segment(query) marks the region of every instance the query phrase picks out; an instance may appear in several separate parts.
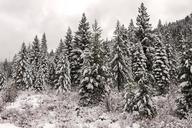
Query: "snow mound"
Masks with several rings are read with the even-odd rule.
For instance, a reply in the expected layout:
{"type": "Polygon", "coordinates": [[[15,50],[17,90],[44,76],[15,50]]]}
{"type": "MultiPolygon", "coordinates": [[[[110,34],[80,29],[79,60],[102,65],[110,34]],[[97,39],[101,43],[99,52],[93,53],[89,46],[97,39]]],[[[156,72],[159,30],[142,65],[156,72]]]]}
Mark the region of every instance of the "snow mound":
{"type": "Polygon", "coordinates": [[[47,98],[46,95],[37,94],[33,95],[31,95],[23,93],[24,94],[22,94],[17,98],[15,102],[8,104],[6,108],[7,110],[10,109],[16,109],[20,111],[23,111],[24,110],[26,106],[30,106],[30,109],[34,109],[38,108],[43,101],[43,100],[47,98]]]}
{"type": "Polygon", "coordinates": [[[20,128],[12,124],[8,123],[3,123],[5,124],[0,124],[0,128],[20,128]]]}

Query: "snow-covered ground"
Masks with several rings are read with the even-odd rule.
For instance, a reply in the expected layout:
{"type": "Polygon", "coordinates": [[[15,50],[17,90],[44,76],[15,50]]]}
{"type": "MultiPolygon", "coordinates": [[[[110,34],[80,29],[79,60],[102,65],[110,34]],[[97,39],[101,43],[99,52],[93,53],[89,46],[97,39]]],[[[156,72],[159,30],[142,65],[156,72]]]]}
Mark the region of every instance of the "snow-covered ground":
{"type": "Polygon", "coordinates": [[[13,124],[7,123],[3,123],[5,124],[0,124],[0,127],[3,128],[20,128],[18,127],[13,124]]]}
{"type": "MultiPolygon", "coordinates": [[[[57,95],[53,93],[39,93],[25,92],[21,92],[14,102],[10,103],[6,103],[6,104],[0,113],[0,128],[165,128],[180,128],[183,124],[187,124],[187,121],[180,121],[176,118],[169,115],[161,115],[151,120],[135,120],[134,117],[120,110],[116,109],[111,112],[107,112],[104,103],[98,106],[92,107],[79,107],[78,102],[79,98],[78,93],[74,92],[67,93],[63,95],[57,95]]],[[[157,98],[156,100],[157,104],[163,104],[166,102],[166,98],[157,98]]],[[[159,113],[161,113],[164,108],[160,108],[164,106],[159,105],[159,113]]],[[[186,126],[181,128],[188,128],[189,125],[186,126]]]]}

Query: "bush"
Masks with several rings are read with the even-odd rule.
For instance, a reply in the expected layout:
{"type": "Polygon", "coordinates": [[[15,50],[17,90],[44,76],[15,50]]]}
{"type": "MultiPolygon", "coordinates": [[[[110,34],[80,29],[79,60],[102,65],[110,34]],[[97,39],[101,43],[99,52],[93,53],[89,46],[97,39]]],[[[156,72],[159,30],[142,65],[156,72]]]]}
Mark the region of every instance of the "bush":
{"type": "Polygon", "coordinates": [[[18,94],[18,91],[14,83],[11,84],[6,86],[7,87],[3,90],[2,94],[2,98],[3,102],[7,103],[8,102],[14,102],[18,94]]]}
{"type": "Polygon", "coordinates": [[[108,112],[123,111],[123,107],[124,103],[122,102],[124,102],[122,94],[116,91],[117,90],[113,90],[107,93],[106,94],[104,100],[103,99],[105,107],[108,112]]]}

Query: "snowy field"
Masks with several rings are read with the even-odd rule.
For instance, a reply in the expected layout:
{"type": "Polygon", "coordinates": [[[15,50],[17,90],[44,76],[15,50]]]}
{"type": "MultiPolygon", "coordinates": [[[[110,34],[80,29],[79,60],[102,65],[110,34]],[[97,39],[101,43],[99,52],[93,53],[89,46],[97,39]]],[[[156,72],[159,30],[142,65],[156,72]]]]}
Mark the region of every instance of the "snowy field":
{"type": "Polygon", "coordinates": [[[123,112],[122,108],[116,107],[121,105],[117,104],[113,101],[119,100],[117,95],[112,96],[111,107],[113,108],[111,112],[107,112],[106,108],[104,103],[94,107],[80,107],[78,104],[78,93],[74,92],[71,92],[64,95],[57,95],[53,93],[43,93],[23,92],[19,92],[18,96],[14,102],[9,102],[3,105],[1,109],[0,116],[0,128],[191,128],[192,124],[189,120],[180,120],[170,115],[169,111],[170,107],[166,106],[167,105],[167,97],[161,98],[163,97],[155,97],[154,99],[157,105],[159,115],[155,118],[151,120],[149,119],[138,120],[136,114],[130,115],[127,113],[123,112]]]}

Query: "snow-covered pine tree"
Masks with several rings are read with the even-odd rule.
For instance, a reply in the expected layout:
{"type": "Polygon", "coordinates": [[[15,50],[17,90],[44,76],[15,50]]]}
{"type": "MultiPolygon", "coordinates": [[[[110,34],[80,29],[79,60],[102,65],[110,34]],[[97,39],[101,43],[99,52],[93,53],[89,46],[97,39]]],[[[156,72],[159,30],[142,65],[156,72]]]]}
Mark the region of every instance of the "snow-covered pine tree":
{"type": "Polygon", "coordinates": [[[87,48],[89,44],[90,46],[90,41],[91,35],[89,23],[87,20],[87,19],[84,13],[83,12],[82,18],[80,22],[78,27],[78,31],[75,34],[73,44],[73,49],[71,55],[71,76],[72,86],[78,86],[80,84],[81,70],[81,69],[83,62],[82,54],[86,47],[87,48]]]}
{"type": "Polygon", "coordinates": [[[46,34],[44,33],[42,37],[41,44],[40,48],[42,56],[44,57],[48,55],[48,53],[47,49],[48,51],[47,44],[46,34]]]}
{"type": "Polygon", "coordinates": [[[169,72],[169,64],[167,56],[165,49],[165,48],[162,43],[160,39],[157,36],[153,38],[156,40],[154,40],[155,46],[155,52],[153,60],[153,65],[152,69],[154,78],[155,80],[155,84],[154,86],[157,92],[157,95],[167,94],[169,90],[170,79],[169,72]]]}
{"type": "MultiPolygon", "coordinates": [[[[31,63],[31,59],[30,61],[31,58],[30,57],[32,49],[31,43],[30,45],[29,43],[27,47],[26,45],[26,50],[28,59],[28,63],[32,64],[31,63]]],[[[13,60],[14,60],[14,59],[13,58],[13,60]]]]}
{"type": "Polygon", "coordinates": [[[0,72],[0,90],[4,89],[3,88],[3,86],[5,82],[5,78],[3,74],[3,73],[0,72]]]}
{"type": "Polygon", "coordinates": [[[13,76],[15,83],[15,84],[17,88],[22,90],[29,89],[31,86],[31,82],[32,82],[30,73],[29,68],[29,66],[27,54],[26,47],[25,43],[23,43],[21,49],[21,50],[15,58],[13,66],[13,70],[14,72],[13,76]]]}
{"type": "Polygon", "coordinates": [[[45,80],[48,85],[51,89],[53,89],[55,85],[56,74],[55,73],[55,66],[54,62],[50,61],[49,60],[48,67],[48,71],[45,77],[45,80]]]}
{"type": "Polygon", "coordinates": [[[82,74],[84,75],[82,75],[80,91],[79,92],[81,97],[80,100],[80,104],[84,106],[90,105],[94,105],[98,104],[102,100],[104,96],[106,91],[104,82],[107,80],[106,70],[104,65],[104,61],[102,57],[101,42],[102,44],[101,35],[101,29],[98,25],[97,21],[96,20],[92,27],[93,29],[92,35],[91,42],[90,46],[84,50],[84,60],[82,74]]]}
{"type": "Polygon", "coordinates": [[[138,41],[140,41],[143,47],[143,49],[144,53],[147,58],[147,67],[148,71],[151,71],[152,69],[152,48],[153,44],[152,44],[153,42],[151,40],[151,28],[152,28],[150,23],[149,22],[150,18],[147,12],[147,8],[145,7],[143,3],[141,3],[141,5],[138,10],[139,13],[136,20],[137,21],[136,24],[138,26],[136,30],[136,37],[138,41]]]}
{"type": "Polygon", "coordinates": [[[135,34],[136,30],[136,26],[135,28],[132,18],[131,20],[128,28],[128,32],[126,33],[128,33],[128,37],[129,41],[133,42],[134,43],[138,42],[136,40],[136,32],[135,34]]]}
{"type": "Polygon", "coordinates": [[[170,80],[171,84],[176,84],[178,81],[178,72],[179,74],[178,70],[179,64],[181,59],[179,54],[181,53],[177,52],[176,48],[176,44],[174,42],[173,37],[172,39],[171,34],[169,30],[165,30],[167,31],[164,31],[161,37],[162,37],[162,41],[165,46],[165,48],[168,60],[169,66],[169,70],[170,80]]]}
{"type": "Polygon", "coordinates": [[[55,54],[53,50],[54,49],[52,49],[49,54],[48,57],[50,58],[54,57],[54,53],[55,54]]]}
{"type": "Polygon", "coordinates": [[[100,46],[99,45],[101,52],[101,57],[99,57],[103,59],[102,60],[103,65],[105,68],[106,73],[108,77],[107,80],[106,82],[108,83],[107,84],[110,85],[107,81],[109,81],[110,81],[111,85],[112,85],[113,81],[112,78],[112,74],[110,65],[111,53],[110,44],[113,42],[106,39],[104,42],[103,40],[100,46]]]}
{"type": "Polygon", "coordinates": [[[40,45],[38,37],[36,36],[33,42],[30,54],[30,58],[29,58],[32,69],[31,71],[32,75],[32,83],[33,89],[37,90],[38,91],[42,90],[43,88],[42,86],[43,85],[43,81],[42,78],[40,78],[39,74],[41,74],[40,72],[41,56],[40,45]],[[39,85],[41,84],[42,84],[42,85],[39,85]]]}
{"type": "Polygon", "coordinates": [[[41,91],[46,88],[42,85],[44,85],[44,80],[42,79],[44,79],[41,73],[41,71],[37,72],[39,73],[36,73],[35,79],[36,79],[34,83],[33,89],[34,87],[35,91],[41,92],[39,91],[41,91]]]}
{"type": "Polygon", "coordinates": [[[71,89],[71,85],[70,70],[70,64],[68,60],[66,52],[64,47],[63,46],[62,53],[60,53],[59,58],[59,60],[55,66],[55,77],[54,84],[55,82],[54,88],[59,92],[57,93],[61,92],[62,93],[70,90],[71,89]]]}
{"type": "Polygon", "coordinates": [[[63,50],[64,48],[65,50],[65,46],[64,43],[62,39],[60,39],[60,41],[59,45],[56,50],[56,52],[54,58],[54,62],[56,66],[58,62],[61,54],[62,54],[63,50]]]}
{"type": "Polygon", "coordinates": [[[45,76],[46,78],[45,74],[46,75],[48,71],[48,56],[47,45],[47,41],[45,33],[44,33],[42,37],[40,48],[41,54],[40,62],[40,66],[39,73],[41,74],[43,81],[43,85],[45,85],[45,80],[46,82],[45,78],[46,80],[45,76]]]}
{"type": "Polygon", "coordinates": [[[143,51],[143,49],[142,45],[140,41],[136,42],[138,43],[133,43],[133,45],[131,49],[132,57],[132,75],[134,80],[131,84],[126,90],[125,101],[126,99],[125,107],[125,111],[130,112],[138,112],[138,113],[142,119],[144,117],[149,118],[153,118],[156,114],[156,109],[153,104],[152,101],[152,90],[153,76],[150,74],[148,72],[146,68],[146,63],[147,59],[143,51]]]}
{"type": "Polygon", "coordinates": [[[12,73],[11,68],[11,66],[7,59],[5,59],[5,60],[2,65],[3,65],[2,68],[3,73],[4,72],[6,80],[8,81],[8,80],[11,76],[11,71],[12,73]]]}
{"type": "Polygon", "coordinates": [[[103,60],[107,63],[109,62],[110,58],[111,53],[110,55],[111,51],[109,46],[111,42],[111,40],[110,42],[107,38],[104,42],[103,40],[102,46],[101,50],[102,49],[103,56],[104,56],[103,60]]]}
{"type": "Polygon", "coordinates": [[[118,21],[117,23],[115,33],[114,31],[115,37],[114,41],[115,45],[113,47],[112,56],[112,60],[110,62],[111,67],[113,75],[115,85],[118,89],[119,91],[124,88],[127,83],[128,83],[130,79],[129,68],[128,68],[129,66],[127,61],[128,55],[128,49],[126,43],[127,40],[123,40],[123,31],[122,27],[118,21]]]}
{"type": "Polygon", "coordinates": [[[146,57],[143,51],[142,46],[140,42],[139,42],[135,44],[134,44],[132,48],[132,64],[131,68],[132,66],[132,71],[133,77],[135,82],[138,82],[142,77],[142,76],[146,71],[146,57]]]}
{"type": "Polygon", "coordinates": [[[16,64],[17,59],[17,55],[16,53],[13,57],[11,64],[12,66],[11,65],[12,71],[12,75],[11,73],[12,79],[15,74],[16,64]]]}
{"type": "MultiPolygon", "coordinates": [[[[150,18],[147,12],[147,8],[144,6],[144,2],[143,4],[142,2],[138,10],[139,13],[136,20],[137,21],[136,24],[138,26],[138,30],[136,32],[136,36],[138,37],[139,41],[143,42],[141,41],[146,37],[148,37],[151,32],[151,28],[152,28],[150,23],[149,22],[150,18]]],[[[144,46],[147,44],[143,44],[144,46]]],[[[145,43],[144,41],[143,43],[145,43]]]]}
{"type": "Polygon", "coordinates": [[[72,32],[70,27],[69,26],[65,37],[65,41],[64,41],[66,46],[65,50],[66,49],[65,53],[66,52],[67,57],[70,63],[71,57],[72,47],[72,43],[73,39],[72,32]]]}
{"type": "Polygon", "coordinates": [[[178,66],[178,60],[176,59],[177,57],[176,56],[177,54],[175,49],[174,46],[173,46],[170,44],[166,44],[166,52],[168,60],[169,66],[169,72],[170,80],[171,82],[176,84],[178,76],[178,68],[177,70],[178,66]]]}
{"type": "Polygon", "coordinates": [[[186,118],[189,112],[192,112],[192,47],[185,52],[183,54],[181,64],[179,75],[179,79],[180,83],[179,88],[180,86],[180,93],[181,95],[176,101],[178,104],[176,112],[180,119],[181,118],[186,118]]]}
{"type": "Polygon", "coordinates": [[[100,28],[96,19],[94,23],[92,26],[92,32],[91,43],[90,47],[91,46],[92,55],[93,59],[93,63],[95,63],[99,65],[97,66],[102,66],[103,62],[104,62],[103,57],[102,46],[101,48],[103,40],[101,39],[101,35],[102,31],[101,26],[100,28]]]}
{"type": "Polygon", "coordinates": [[[153,105],[152,98],[152,86],[150,81],[151,77],[152,76],[145,71],[144,72],[142,76],[138,81],[137,83],[133,83],[135,84],[132,89],[133,90],[127,90],[127,92],[125,96],[126,101],[125,106],[125,111],[130,112],[137,112],[141,118],[145,117],[146,118],[153,118],[157,114],[155,106],[153,105]]]}
{"type": "Polygon", "coordinates": [[[163,34],[163,29],[162,31],[163,26],[161,21],[160,18],[158,22],[157,29],[159,34],[163,34]]]}

